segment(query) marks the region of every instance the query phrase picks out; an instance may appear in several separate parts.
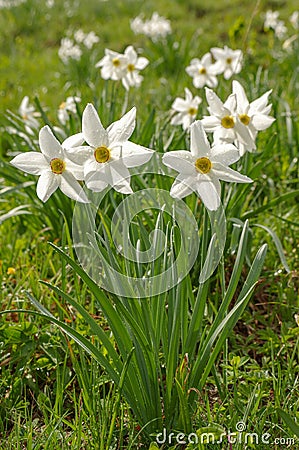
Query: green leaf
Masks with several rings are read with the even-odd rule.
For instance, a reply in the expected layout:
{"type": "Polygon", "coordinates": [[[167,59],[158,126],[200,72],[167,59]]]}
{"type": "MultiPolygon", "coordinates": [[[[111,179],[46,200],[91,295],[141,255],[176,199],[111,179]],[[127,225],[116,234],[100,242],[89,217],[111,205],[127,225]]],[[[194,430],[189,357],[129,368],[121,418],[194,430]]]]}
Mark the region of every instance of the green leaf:
{"type": "Polygon", "coordinates": [[[290,415],[281,409],[280,408],[276,408],[276,410],[280,416],[286,424],[297,437],[299,437],[299,425],[293,419],[290,415]]]}

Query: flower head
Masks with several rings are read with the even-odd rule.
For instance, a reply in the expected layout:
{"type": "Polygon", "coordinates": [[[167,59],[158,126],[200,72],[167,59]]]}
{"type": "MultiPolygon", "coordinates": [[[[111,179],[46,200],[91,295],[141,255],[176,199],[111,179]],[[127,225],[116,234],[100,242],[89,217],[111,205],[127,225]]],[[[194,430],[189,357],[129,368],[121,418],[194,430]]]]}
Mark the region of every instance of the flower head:
{"type": "Polygon", "coordinates": [[[192,59],[190,65],[186,69],[187,74],[193,78],[193,85],[197,88],[201,88],[206,85],[209,87],[216,87],[218,83],[216,76],[218,72],[218,68],[212,61],[212,57],[211,53],[207,53],[200,59],[196,58],[192,59]]]}
{"type": "Polygon", "coordinates": [[[29,96],[25,96],[22,100],[20,105],[19,108],[19,113],[23,120],[25,124],[26,129],[31,135],[32,133],[32,128],[36,129],[37,128],[39,127],[39,123],[37,119],[36,120],[37,113],[35,110],[34,106],[30,104],[29,96]]]}
{"type": "MultiPolygon", "coordinates": [[[[257,99],[250,103],[249,102],[246,95],[244,89],[238,81],[234,80],[232,84],[232,88],[233,92],[236,96],[236,112],[239,119],[244,126],[246,126],[253,140],[256,138],[258,131],[264,130],[271,126],[271,125],[275,120],[275,118],[269,116],[272,104],[268,104],[268,98],[272,91],[271,89],[257,99]]],[[[246,150],[246,147],[243,145],[239,147],[242,156],[246,150]]],[[[251,151],[250,146],[247,150],[251,151]]]]}
{"type": "Polygon", "coordinates": [[[109,49],[105,49],[105,56],[101,60],[96,63],[96,68],[101,68],[101,75],[103,79],[119,80],[125,75],[126,65],[127,61],[124,55],[109,49]]]}
{"type": "Polygon", "coordinates": [[[139,16],[131,21],[131,27],[132,31],[136,34],[143,34],[151,38],[154,42],[164,38],[171,33],[171,26],[170,21],[161,16],[155,11],[152,15],[151,19],[145,21],[139,16]]]}
{"type": "MultiPolygon", "coordinates": [[[[127,194],[132,192],[130,185],[130,174],[128,168],[139,166],[149,161],[152,156],[153,151],[129,141],[135,127],[136,107],[133,108],[119,120],[113,123],[106,129],[103,126],[97,112],[92,104],[88,103],[83,112],[82,121],[82,135],[88,146],[82,147],[78,152],[76,148],[73,148],[73,154],[76,162],[78,162],[84,167],[84,179],[88,188],[98,192],[103,190],[109,185],[113,187],[116,191],[127,194]]],[[[72,154],[68,153],[71,159],[72,154]]]]}
{"type": "Polygon", "coordinates": [[[193,192],[197,193],[205,205],[210,210],[216,210],[220,204],[220,195],[221,191],[220,180],[231,182],[247,183],[252,181],[251,179],[230,168],[230,165],[239,160],[240,157],[238,149],[232,144],[215,144],[211,148],[200,119],[190,126],[191,131],[190,138],[190,151],[184,150],[171,151],[163,154],[163,163],[167,166],[179,172],[171,188],[170,195],[176,198],[183,198],[193,192]]]}
{"type": "Polygon", "coordinates": [[[125,60],[125,72],[122,78],[122,83],[126,90],[130,90],[130,87],[136,86],[136,87],[140,86],[141,82],[142,82],[143,78],[139,73],[139,71],[144,69],[149,63],[148,59],[144,57],[138,57],[136,52],[132,46],[128,46],[125,50],[124,54],[125,60]]]}
{"type": "MultiPolygon", "coordinates": [[[[251,150],[255,149],[254,137],[250,133],[248,128],[244,123],[244,117],[242,121],[237,112],[237,97],[235,93],[231,94],[224,103],[220,99],[211,89],[206,88],[206,97],[209,105],[208,110],[211,116],[204,116],[202,123],[206,131],[214,133],[214,140],[216,141],[233,143],[234,142],[240,143],[246,146],[247,150],[251,150]]],[[[238,108],[242,108],[240,104],[238,108]]]]}
{"type": "Polygon", "coordinates": [[[76,104],[80,102],[81,98],[76,96],[72,97],[73,96],[68,96],[65,101],[60,104],[58,110],[58,117],[60,121],[62,124],[66,124],[66,123],[69,118],[69,114],[75,114],[76,112],[76,104]]]}
{"type": "Polygon", "coordinates": [[[202,102],[201,98],[197,96],[193,97],[192,94],[188,88],[185,88],[185,99],[179,97],[175,99],[172,105],[172,109],[177,113],[172,117],[171,122],[172,125],[178,125],[182,124],[183,130],[187,130],[191,124],[195,119],[198,111],[198,105],[202,102]]]}
{"type": "Polygon", "coordinates": [[[214,68],[217,72],[219,74],[223,73],[224,78],[227,79],[231,78],[232,75],[240,72],[242,68],[242,63],[243,55],[241,50],[233,50],[224,45],[224,48],[211,48],[211,52],[216,61],[215,64],[215,68],[214,68]]]}
{"type": "Polygon", "coordinates": [[[82,140],[81,136],[76,135],[65,140],[61,145],[48,126],[44,126],[39,133],[39,145],[42,152],[28,152],[17,155],[11,162],[11,164],[27,173],[40,176],[37,185],[37,196],[45,203],[58,187],[64,194],[73,199],[80,202],[89,202],[78,181],[83,179],[83,170],[79,165],[69,160],[67,153],[70,148],[82,140]]]}

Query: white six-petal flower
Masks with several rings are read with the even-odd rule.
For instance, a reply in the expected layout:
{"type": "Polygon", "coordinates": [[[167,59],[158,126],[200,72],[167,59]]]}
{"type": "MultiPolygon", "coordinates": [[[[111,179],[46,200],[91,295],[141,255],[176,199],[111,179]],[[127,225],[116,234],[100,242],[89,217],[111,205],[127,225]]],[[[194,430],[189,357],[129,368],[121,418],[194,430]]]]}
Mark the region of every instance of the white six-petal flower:
{"type": "Polygon", "coordinates": [[[172,125],[178,125],[182,124],[183,129],[187,130],[191,124],[195,119],[198,111],[198,106],[203,100],[198,96],[193,97],[191,91],[187,88],[185,88],[185,99],[179,97],[175,99],[172,105],[172,110],[177,113],[172,117],[171,122],[172,125]]]}
{"type": "Polygon", "coordinates": [[[231,94],[224,103],[220,99],[211,89],[205,87],[207,101],[209,105],[208,110],[211,116],[204,116],[202,123],[206,131],[213,132],[214,140],[217,141],[231,143],[235,142],[240,143],[246,147],[246,149],[250,151],[256,148],[253,136],[252,137],[246,125],[244,125],[236,112],[237,104],[236,93],[231,94]]]}
{"type": "Polygon", "coordinates": [[[218,82],[216,75],[219,73],[216,64],[212,62],[212,57],[211,53],[206,53],[201,59],[195,58],[191,60],[190,65],[186,69],[187,74],[193,78],[193,85],[197,88],[201,88],[206,85],[211,88],[217,86],[218,82]]]}
{"type": "MultiPolygon", "coordinates": [[[[255,141],[258,131],[268,129],[275,120],[275,118],[268,116],[272,105],[267,103],[272,90],[270,90],[249,104],[249,102],[244,89],[238,81],[234,80],[232,86],[233,94],[235,94],[237,103],[236,112],[240,120],[248,129],[251,136],[255,141]]],[[[251,150],[250,147],[246,147],[245,145],[239,145],[239,150],[242,157],[246,150],[251,150]]]]}
{"type": "MultiPolygon", "coordinates": [[[[106,129],[103,126],[97,112],[92,104],[88,103],[83,112],[82,119],[82,134],[83,138],[88,145],[83,147],[78,151],[73,147],[73,157],[75,162],[79,162],[84,167],[84,179],[87,187],[93,191],[98,192],[103,190],[109,185],[113,187],[116,191],[126,194],[133,192],[130,186],[130,173],[128,169],[134,167],[139,166],[149,161],[153,154],[153,151],[129,141],[135,127],[136,108],[134,107],[119,120],[113,123],[106,129]]],[[[79,146],[81,143],[79,134],[78,140],[79,146]]],[[[68,153],[71,159],[72,154],[68,153]]]]}
{"type": "Polygon", "coordinates": [[[215,69],[219,75],[220,74],[223,73],[224,78],[227,79],[231,78],[232,75],[240,72],[242,68],[243,54],[241,50],[233,50],[224,45],[224,49],[216,47],[210,49],[211,52],[216,61],[215,64],[215,69]]]}
{"type": "Polygon", "coordinates": [[[37,185],[37,196],[45,203],[58,187],[67,196],[79,202],[87,203],[88,199],[77,180],[83,180],[83,168],[74,162],[69,160],[67,154],[69,145],[83,141],[77,137],[69,138],[61,144],[59,142],[53,134],[51,130],[48,126],[44,126],[39,133],[39,145],[42,152],[28,152],[17,155],[11,162],[11,164],[27,173],[40,176],[37,185]]]}
{"type": "Polygon", "coordinates": [[[193,192],[197,193],[206,207],[210,210],[216,210],[220,205],[220,180],[231,182],[246,183],[253,181],[249,178],[228,167],[240,159],[239,150],[232,144],[217,144],[211,147],[200,119],[191,125],[190,144],[190,151],[184,150],[171,151],[164,154],[162,160],[165,165],[179,172],[170,190],[170,195],[175,198],[183,198],[193,192]]]}

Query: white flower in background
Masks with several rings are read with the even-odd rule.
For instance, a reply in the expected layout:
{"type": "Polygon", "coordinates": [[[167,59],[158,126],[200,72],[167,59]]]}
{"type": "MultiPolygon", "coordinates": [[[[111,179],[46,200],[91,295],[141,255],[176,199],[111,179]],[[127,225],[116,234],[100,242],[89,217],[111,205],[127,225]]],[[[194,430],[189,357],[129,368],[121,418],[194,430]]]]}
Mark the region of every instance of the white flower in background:
{"type": "Polygon", "coordinates": [[[210,53],[206,53],[201,59],[195,58],[191,60],[190,65],[186,69],[187,74],[193,78],[193,85],[197,88],[201,88],[206,85],[209,87],[216,87],[218,83],[216,75],[218,74],[217,70],[217,66],[212,61],[212,56],[210,53]]]}
{"type": "Polygon", "coordinates": [[[60,58],[65,64],[68,63],[69,59],[78,60],[76,61],[80,60],[80,59],[82,55],[82,51],[78,45],[73,42],[70,38],[66,37],[61,40],[61,42],[60,47],[58,51],[58,54],[60,58]]]}
{"type": "Polygon", "coordinates": [[[190,127],[191,123],[195,120],[198,110],[198,106],[203,100],[198,96],[193,97],[192,94],[188,88],[185,88],[185,99],[179,97],[175,99],[172,105],[172,110],[177,113],[172,117],[171,122],[172,125],[178,125],[182,124],[183,129],[186,130],[190,127]]]}
{"type": "Polygon", "coordinates": [[[144,34],[144,23],[141,17],[139,16],[137,16],[137,17],[131,20],[130,23],[131,30],[135,33],[133,34],[144,34]]]}
{"type": "Polygon", "coordinates": [[[126,90],[128,90],[134,86],[139,87],[143,79],[143,78],[139,73],[139,71],[144,69],[149,63],[148,59],[144,57],[138,57],[136,52],[132,46],[128,46],[125,50],[124,55],[126,63],[126,69],[125,73],[122,78],[122,83],[126,90]]]}
{"type": "Polygon", "coordinates": [[[141,16],[139,16],[132,20],[130,24],[132,31],[136,34],[143,34],[151,38],[154,42],[164,38],[169,34],[171,34],[171,25],[169,20],[159,15],[156,11],[152,15],[151,19],[144,21],[141,16]]]}
{"type": "Polygon", "coordinates": [[[74,36],[74,40],[78,43],[80,44],[83,43],[84,40],[86,35],[85,34],[83,30],[81,29],[77,29],[79,30],[75,31],[74,36]]]}
{"type": "Polygon", "coordinates": [[[297,30],[299,29],[299,11],[294,11],[290,17],[289,20],[292,25],[296,31],[297,30]]]}
{"type": "Polygon", "coordinates": [[[26,130],[31,134],[32,134],[32,128],[37,129],[35,128],[39,128],[40,124],[36,118],[38,114],[35,110],[34,106],[30,104],[29,96],[25,96],[22,100],[18,111],[24,122],[26,130]]]}
{"type": "MultiPolygon", "coordinates": [[[[208,110],[211,116],[204,116],[201,122],[207,132],[213,132],[215,142],[226,142],[231,143],[236,142],[244,145],[248,151],[250,151],[256,148],[254,139],[251,135],[247,126],[243,124],[237,113],[237,99],[236,94],[231,94],[224,103],[220,99],[210,88],[206,88],[206,98],[209,105],[208,110]]],[[[243,105],[238,105],[241,110],[243,105]]]]}
{"type": "MultiPolygon", "coordinates": [[[[82,141],[82,138],[77,135],[68,139],[60,144],[48,126],[44,126],[40,131],[39,136],[39,145],[42,152],[27,152],[17,155],[11,162],[12,165],[27,173],[39,176],[37,187],[37,196],[45,203],[58,187],[66,195],[72,199],[84,203],[89,202],[80,184],[77,180],[83,180],[83,170],[81,166],[68,159],[67,154],[68,148],[74,145],[78,145],[78,141],[82,141]]],[[[76,150],[79,150],[77,146],[76,150]]]]}
{"type": "Polygon", "coordinates": [[[81,102],[81,98],[76,96],[68,96],[65,101],[60,104],[58,110],[58,118],[63,125],[68,121],[70,113],[71,114],[76,114],[77,110],[76,109],[76,104],[80,102],[81,102]]]}
{"type": "Polygon", "coordinates": [[[125,75],[127,63],[127,59],[124,55],[114,51],[105,48],[105,56],[101,60],[96,63],[96,68],[101,68],[101,75],[103,79],[119,80],[125,75]]]}
{"type": "MultiPolygon", "coordinates": [[[[103,126],[97,112],[92,104],[88,103],[83,112],[82,121],[82,135],[89,147],[80,147],[80,151],[73,147],[74,162],[81,164],[84,168],[84,179],[87,187],[92,190],[98,192],[103,190],[109,185],[113,187],[116,191],[126,194],[133,193],[130,184],[130,173],[128,168],[139,166],[149,161],[153,154],[153,151],[129,141],[135,127],[136,107],[133,108],[119,120],[113,123],[106,129],[103,126]]],[[[70,151],[68,156],[72,157],[70,151]]]]}
{"type": "Polygon", "coordinates": [[[191,125],[190,146],[190,151],[184,150],[171,151],[164,154],[162,160],[165,165],[179,172],[170,190],[170,195],[175,198],[183,198],[195,191],[200,197],[206,207],[210,210],[216,210],[220,205],[220,197],[221,191],[220,180],[231,182],[247,183],[253,180],[228,167],[240,159],[239,150],[232,144],[219,144],[211,147],[200,120],[198,120],[191,125]]]}
{"type": "Polygon", "coordinates": [[[92,48],[94,44],[98,43],[100,39],[99,38],[94,32],[95,31],[90,31],[90,32],[86,34],[84,40],[83,39],[83,44],[89,49],[91,49],[92,48]]]}
{"type": "MultiPolygon", "coordinates": [[[[258,131],[264,130],[271,126],[275,119],[275,118],[269,116],[272,105],[268,103],[268,98],[272,91],[271,89],[260,97],[250,103],[249,103],[244,89],[238,81],[234,80],[232,84],[232,90],[236,97],[237,103],[236,112],[241,123],[246,126],[253,140],[255,141],[258,131]]],[[[244,144],[239,146],[240,153],[241,157],[247,150],[251,151],[250,147],[246,148],[244,144]]]]}
{"type": "Polygon", "coordinates": [[[285,25],[284,21],[280,20],[279,20],[274,30],[275,36],[279,37],[277,38],[279,39],[283,39],[288,31],[286,26],[285,25]]]}
{"type": "Polygon", "coordinates": [[[55,2],[54,0],[46,0],[46,7],[50,9],[54,6],[55,2]]]}
{"type": "Polygon", "coordinates": [[[273,31],[276,27],[278,22],[279,14],[279,12],[277,11],[267,10],[269,11],[266,11],[264,23],[264,29],[266,30],[273,29],[273,31]]]}
{"type": "Polygon", "coordinates": [[[26,2],[28,0],[0,0],[0,9],[10,8],[15,7],[21,5],[21,4],[26,2]]]}
{"type": "Polygon", "coordinates": [[[243,55],[241,50],[233,50],[224,45],[223,49],[215,47],[210,50],[212,54],[216,61],[215,64],[215,69],[219,75],[220,74],[223,73],[225,79],[229,79],[234,74],[239,73],[242,69],[243,55]]]}

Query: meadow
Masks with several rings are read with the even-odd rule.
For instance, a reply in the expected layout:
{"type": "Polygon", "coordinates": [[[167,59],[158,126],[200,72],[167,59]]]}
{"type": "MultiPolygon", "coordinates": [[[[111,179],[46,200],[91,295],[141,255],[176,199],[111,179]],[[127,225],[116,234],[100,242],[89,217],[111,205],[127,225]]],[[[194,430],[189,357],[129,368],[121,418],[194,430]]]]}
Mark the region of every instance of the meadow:
{"type": "Polygon", "coordinates": [[[148,450],[185,449],[299,449],[299,222],[299,166],[298,81],[299,21],[296,0],[219,1],[139,0],[0,0],[0,282],[0,449],[148,450]]]}

